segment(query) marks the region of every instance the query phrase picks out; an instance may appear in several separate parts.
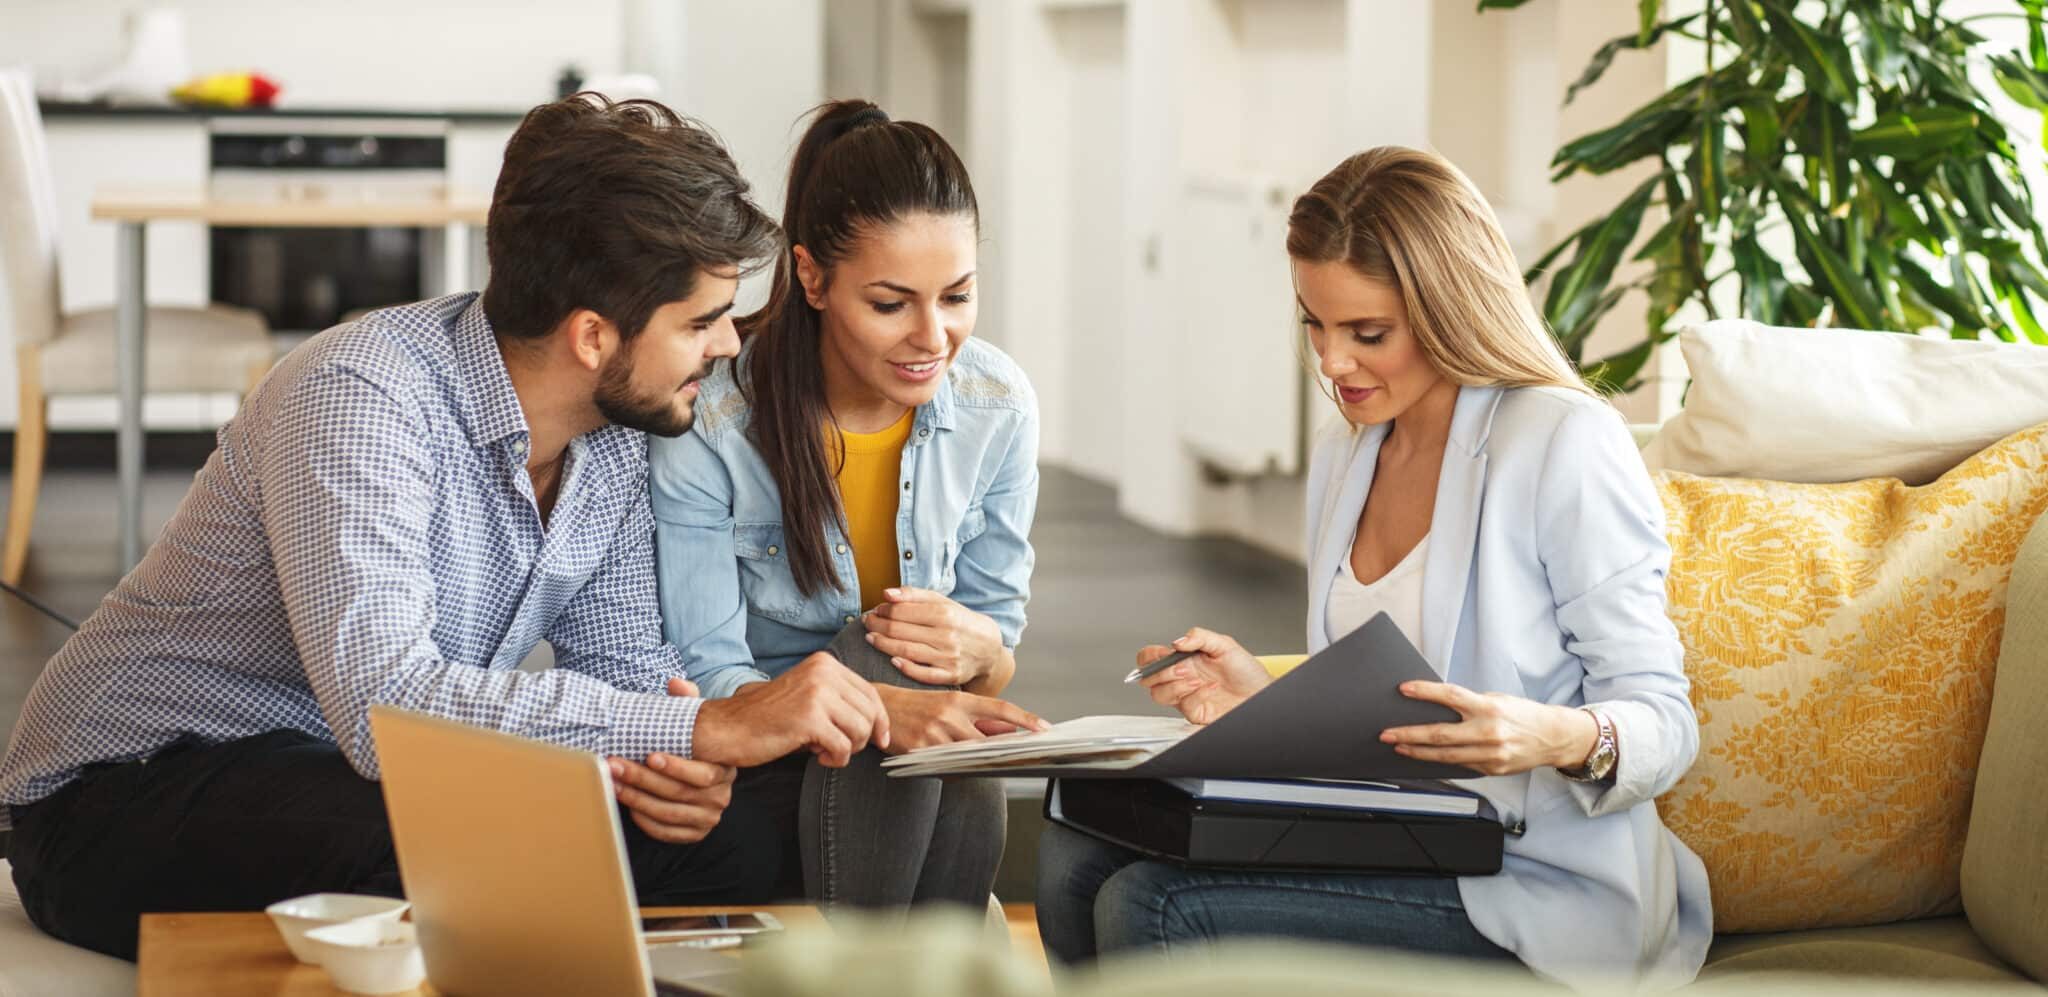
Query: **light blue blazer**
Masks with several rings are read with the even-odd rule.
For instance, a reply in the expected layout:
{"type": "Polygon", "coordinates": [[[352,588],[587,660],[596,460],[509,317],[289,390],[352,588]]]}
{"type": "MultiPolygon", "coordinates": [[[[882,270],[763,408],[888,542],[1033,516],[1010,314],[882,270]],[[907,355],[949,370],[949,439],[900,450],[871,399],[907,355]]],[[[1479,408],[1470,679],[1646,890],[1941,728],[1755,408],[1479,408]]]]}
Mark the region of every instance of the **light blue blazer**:
{"type": "MultiPolygon", "coordinates": [[[[1423,578],[1421,653],[1446,680],[1475,690],[1510,694],[1562,706],[1596,705],[1614,720],[1620,743],[1618,770],[1611,786],[1573,783],[1551,768],[1485,782],[1487,792],[1524,818],[1527,833],[1509,839],[1501,874],[1460,879],[1461,897],[1477,930],[1542,974],[1580,988],[1616,981],[1657,989],[1688,983],[1702,965],[1712,934],[1708,883],[1702,862],[1660,822],[1653,799],[1681,778],[1698,750],[1698,734],[1676,631],[1666,613],[1665,576],[1670,561],[1662,507],[1627,428],[1611,406],[1561,388],[1461,388],[1440,475],[1423,578]]],[[[1333,641],[1325,622],[1331,585],[1352,543],[1387,428],[1337,426],[1318,438],[1308,482],[1309,648],[1316,652],[1333,641]]]]}

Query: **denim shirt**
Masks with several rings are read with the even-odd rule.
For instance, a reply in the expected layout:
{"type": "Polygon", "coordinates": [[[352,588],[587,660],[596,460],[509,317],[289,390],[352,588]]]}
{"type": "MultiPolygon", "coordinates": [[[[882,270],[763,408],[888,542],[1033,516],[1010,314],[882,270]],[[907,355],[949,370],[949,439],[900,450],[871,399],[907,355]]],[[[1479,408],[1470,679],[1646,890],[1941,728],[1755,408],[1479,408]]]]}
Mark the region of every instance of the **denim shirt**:
{"type": "MultiPolygon", "coordinates": [[[[681,651],[689,677],[708,698],[728,696],[744,682],[766,680],[825,647],[835,634],[862,614],[852,548],[837,525],[826,527],[826,544],[841,587],[801,596],[790,568],[778,486],[749,436],[750,410],[734,377],[752,352],[747,350],[701,383],[693,431],[675,439],[650,438],[650,484],[656,527],[657,578],[665,637],[681,651]]],[[[903,452],[896,533],[902,585],[937,591],[997,622],[1005,646],[1015,648],[1023,631],[1034,555],[1028,539],[1037,499],[1038,410],[1036,396],[1021,369],[995,346],[970,338],[957,353],[932,400],[918,408],[903,452]]]]}

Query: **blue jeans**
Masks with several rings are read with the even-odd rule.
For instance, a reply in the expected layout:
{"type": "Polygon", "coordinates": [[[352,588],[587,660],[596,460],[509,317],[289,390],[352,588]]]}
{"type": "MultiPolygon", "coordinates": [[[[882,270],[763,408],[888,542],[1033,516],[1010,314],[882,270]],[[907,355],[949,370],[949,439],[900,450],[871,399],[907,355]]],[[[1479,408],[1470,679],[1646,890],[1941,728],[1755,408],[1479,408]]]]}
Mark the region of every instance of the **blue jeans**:
{"type": "Polygon", "coordinates": [[[1513,960],[1515,956],[1482,936],[1467,917],[1454,879],[1329,873],[1258,872],[1191,868],[1158,861],[1055,824],[1041,838],[1037,882],[1037,915],[1040,934],[1048,950],[1069,965],[1119,950],[1144,949],[1171,950],[1231,936],[1264,936],[1376,946],[1440,955],[1513,960]]]}

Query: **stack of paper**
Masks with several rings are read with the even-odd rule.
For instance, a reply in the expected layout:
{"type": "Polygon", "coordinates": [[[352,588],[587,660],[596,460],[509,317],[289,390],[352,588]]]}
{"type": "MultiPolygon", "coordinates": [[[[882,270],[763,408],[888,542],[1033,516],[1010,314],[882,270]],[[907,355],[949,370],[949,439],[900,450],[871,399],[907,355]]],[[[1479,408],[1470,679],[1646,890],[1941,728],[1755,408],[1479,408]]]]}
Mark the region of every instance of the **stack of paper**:
{"type": "Polygon", "coordinates": [[[1043,732],[1022,731],[981,739],[927,747],[883,760],[893,776],[935,776],[958,772],[997,773],[1006,768],[1037,768],[1084,764],[1092,769],[1116,769],[1139,765],[1201,728],[1175,716],[1091,716],[1058,724],[1043,732]]]}

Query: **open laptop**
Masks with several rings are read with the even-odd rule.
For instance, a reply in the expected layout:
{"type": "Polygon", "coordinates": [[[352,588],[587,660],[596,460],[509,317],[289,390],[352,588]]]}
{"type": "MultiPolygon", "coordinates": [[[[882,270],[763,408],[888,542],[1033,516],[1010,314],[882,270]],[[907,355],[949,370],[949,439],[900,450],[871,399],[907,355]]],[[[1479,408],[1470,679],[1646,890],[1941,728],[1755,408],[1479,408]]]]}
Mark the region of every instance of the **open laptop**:
{"type": "Polygon", "coordinates": [[[379,705],[369,715],[400,869],[413,914],[429,980],[440,993],[455,995],[633,996],[736,993],[738,960],[715,951],[644,943],[608,767],[603,757],[379,705]]]}

